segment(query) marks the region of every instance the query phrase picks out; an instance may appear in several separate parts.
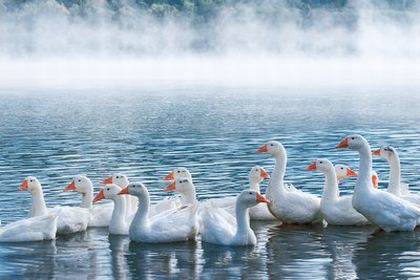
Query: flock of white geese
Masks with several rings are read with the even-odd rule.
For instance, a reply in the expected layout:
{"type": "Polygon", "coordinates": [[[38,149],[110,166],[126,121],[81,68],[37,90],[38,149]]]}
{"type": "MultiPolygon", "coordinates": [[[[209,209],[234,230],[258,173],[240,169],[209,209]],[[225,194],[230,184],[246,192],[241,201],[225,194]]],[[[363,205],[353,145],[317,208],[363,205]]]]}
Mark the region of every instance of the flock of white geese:
{"type": "Polygon", "coordinates": [[[328,159],[318,159],[309,164],[306,169],[322,172],[325,176],[322,197],[299,190],[292,185],[285,184],[283,180],[286,168],[287,154],[282,144],[276,141],[271,141],[258,147],[257,152],[270,154],[275,160],[275,167],[271,177],[262,167],[254,166],[249,173],[249,187],[236,197],[215,198],[202,201],[198,201],[190,172],[185,168],[177,168],[167,174],[164,179],[171,182],[164,191],[174,191],[180,194],[151,204],[148,190],[142,182],[130,182],[124,174],[114,174],[100,182],[105,185],[94,197],[92,182],[85,176],[76,176],[63,191],[76,191],[82,194],[82,203],[80,207],[60,206],[47,209],[40,182],[33,176],[26,177],[19,187],[20,190],[28,190],[32,197],[32,204],[28,218],[17,221],[0,228],[0,242],[18,242],[54,239],[56,235],[84,231],[89,227],[109,227],[109,234],[128,235],[132,241],[157,243],[196,240],[199,235],[202,242],[233,246],[240,245],[256,245],[257,239],[250,225],[250,219],[261,220],[278,220],[283,223],[302,224],[310,224],[319,223],[343,226],[373,224],[385,231],[413,231],[420,223],[420,195],[409,191],[408,186],[400,182],[400,160],[397,152],[393,147],[387,146],[372,151],[367,140],[360,135],[354,134],[344,138],[337,144],[336,148],[348,148],[358,152],[360,157],[359,168],[357,173],[347,166],[341,165],[334,166],[328,159]],[[377,176],[372,170],[372,155],[383,157],[389,162],[390,168],[388,190],[377,189],[377,176]],[[353,195],[340,196],[338,185],[340,180],[350,176],[358,176],[353,195]],[[265,197],[260,195],[259,183],[266,178],[270,178],[265,197]],[[114,203],[95,203],[102,200],[110,200],[114,203]]]}

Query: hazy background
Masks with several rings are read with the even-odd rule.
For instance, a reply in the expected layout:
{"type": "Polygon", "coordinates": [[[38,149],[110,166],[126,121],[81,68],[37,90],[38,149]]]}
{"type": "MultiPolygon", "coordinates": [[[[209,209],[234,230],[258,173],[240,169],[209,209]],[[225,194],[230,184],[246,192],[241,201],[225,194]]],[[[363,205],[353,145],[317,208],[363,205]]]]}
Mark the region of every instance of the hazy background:
{"type": "Polygon", "coordinates": [[[266,1],[214,0],[36,0],[0,0],[0,86],[6,87],[27,86],[136,86],[148,84],[181,83],[308,87],[331,86],[400,86],[417,87],[420,83],[420,6],[417,0],[361,0],[357,1],[335,0],[266,1]]]}

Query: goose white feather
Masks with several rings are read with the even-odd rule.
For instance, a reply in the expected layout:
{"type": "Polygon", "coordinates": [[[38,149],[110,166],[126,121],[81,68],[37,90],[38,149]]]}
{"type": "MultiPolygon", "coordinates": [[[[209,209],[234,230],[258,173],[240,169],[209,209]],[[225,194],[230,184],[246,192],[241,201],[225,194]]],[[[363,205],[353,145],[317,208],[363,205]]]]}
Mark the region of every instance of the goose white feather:
{"type": "MultiPolygon", "coordinates": [[[[367,219],[353,208],[352,203],[352,195],[340,196],[338,185],[336,170],[332,163],[327,159],[317,159],[306,167],[307,170],[315,170],[325,174],[325,181],[321,201],[321,211],[328,224],[335,225],[340,225],[344,226],[349,225],[361,225],[369,223],[367,219]]],[[[355,172],[348,167],[346,169],[346,176],[358,176],[355,172]]]]}
{"type": "Polygon", "coordinates": [[[400,197],[405,200],[409,201],[418,205],[420,205],[420,194],[416,193],[411,193],[407,184],[401,182],[401,167],[399,155],[397,151],[394,147],[390,146],[384,146],[379,149],[372,150],[372,155],[377,156],[384,158],[388,162],[390,169],[388,186],[387,191],[395,195],[400,197]]]}
{"type": "Polygon", "coordinates": [[[256,245],[257,241],[255,234],[250,226],[249,208],[254,206],[261,202],[268,202],[265,197],[261,196],[258,192],[251,190],[244,190],[237,198],[235,210],[236,210],[236,218],[222,208],[212,208],[208,203],[203,210],[200,229],[202,241],[210,243],[231,246],[237,246],[256,245]]]}
{"type": "Polygon", "coordinates": [[[320,208],[320,198],[312,194],[306,193],[296,189],[296,188],[287,187],[284,183],[284,178],[287,161],[287,154],[282,144],[276,141],[271,141],[260,146],[257,150],[257,152],[268,153],[276,159],[275,167],[270,179],[266,194],[269,201],[268,208],[273,215],[284,223],[296,223],[300,224],[311,223],[318,223],[323,221],[322,214],[320,208]]]}
{"type": "Polygon", "coordinates": [[[58,217],[57,224],[57,233],[72,233],[76,232],[85,231],[88,225],[89,219],[89,210],[85,208],[77,207],[61,206],[57,206],[53,208],[47,208],[44,199],[42,187],[40,183],[36,177],[30,176],[25,178],[18,188],[21,190],[27,190],[31,193],[32,199],[32,203],[29,215],[29,217],[45,216],[46,215],[51,214],[58,217]]]}
{"type": "Polygon", "coordinates": [[[71,191],[75,191],[82,194],[82,202],[80,206],[81,208],[85,208],[89,210],[89,220],[88,227],[105,227],[109,226],[113,209],[113,205],[111,203],[107,203],[99,205],[93,205],[92,201],[93,197],[93,185],[90,179],[87,176],[79,175],[74,177],[72,181],[65,187],[64,191],[67,192],[71,191]]]}
{"type": "Polygon", "coordinates": [[[139,200],[139,204],[134,218],[129,228],[129,235],[130,239],[137,242],[156,243],[170,242],[185,241],[189,239],[195,239],[197,232],[197,204],[190,205],[175,209],[170,209],[162,212],[151,217],[149,216],[150,202],[150,197],[147,188],[141,183],[130,183],[127,187],[121,190],[120,195],[127,194],[136,196],[139,200]]]}
{"type": "Polygon", "coordinates": [[[420,210],[411,203],[396,196],[388,192],[377,189],[371,187],[372,156],[370,146],[366,139],[362,135],[353,134],[344,138],[337,144],[337,148],[349,148],[358,152],[360,157],[358,177],[352,200],[352,204],[354,208],[368,219],[372,223],[376,225],[385,231],[412,231],[420,222],[420,210]]]}
{"type": "Polygon", "coordinates": [[[126,207],[127,201],[124,196],[118,195],[122,189],[115,184],[107,184],[104,188],[100,190],[93,200],[93,204],[103,199],[108,199],[113,201],[114,207],[112,213],[112,217],[109,226],[109,233],[117,235],[128,235],[130,223],[131,223],[133,216],[127,217],[126,207]]]}
{"type": "Polygon", "coordinates": [[[25,242],[34,241],[51,240],[56,238],[57,224],[57,216],[53,215],[42,215],[44,216],[39,216],[20,220],[6,225],[6,226],[0,228],[0,242],[25,242]]]}

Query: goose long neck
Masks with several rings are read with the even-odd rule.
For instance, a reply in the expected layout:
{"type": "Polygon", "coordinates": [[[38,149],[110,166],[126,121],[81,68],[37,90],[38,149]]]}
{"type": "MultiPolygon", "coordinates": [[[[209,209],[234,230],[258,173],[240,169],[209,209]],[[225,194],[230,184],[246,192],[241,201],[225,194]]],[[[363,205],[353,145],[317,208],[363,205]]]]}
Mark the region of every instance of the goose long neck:
{"type": "Polygon", "coordinates": [[[235,212],[236,212],[237,226],[237,230],[236,235],[241,235],[248,234],[250,227],[249,208],[245,206],[238,200],[236,203],[235,212]]]}
{"type": "Polygon", "coordinates": [[[126,213],[126,199],[122,196],[118,195],[112,198],[112,199],[114,203],[114,207],[110,223],[110,228],[120,229],[125,227],[126,225],[125,221],[126,213]]]}
{"type": "Polygon", "coordinates": [[[92,208],[93,204],[92,205],[93,197],[93,188],[91,185],[86,192],[82,193],[82,202],[80,206],[80,207],[85,208],[92,208]]]}
{"type": "Polygon", "coordinates": [[[252,180],[250,180],[249,189],[256,191],[260,193],[260,183],[252,180]]]}
{"type": "Polygon", "coordinates": [[[32,198],[32,205],[30,211],[30,217],[40,216],[45,215],[48,213],[46,205],[43,194],[43,192],[42,188],[37,189],[31,190],[32,198]]]}
{"type": "Polygon", "coordinates": [[[333,168],[328,170],[328,171],[324,173],[325,177],[325,181],[324,186],[322,198],[323,200],[334,201],[338,200],[339,196],[338,181],[337,179],[335,170],[333,168]]]}
{"type": "Polygon", "coordinates": [[[355,193],[365,191],[369,192],[374,189],[371,186],[371,181],[372,159],[372,155],[371,157],[370,147],[368,143],[367,143],[361,147],[359,151],[360,160],[359,163],[359,171],[358,175],[355,189],[355,193]]]}
{"type": "Polygon", "coordinates": [[[274,155],[275,161],[275,167],[272,174],[271,178],[269,182],[269,187],[276,187],[281,190],[283,191],[284,189],[284,178],[286,167],[287,160],[287,156],[286,153],[280,154],[282,153],[279,153],[274,155]]]}
{"type": "Polygon", "coordinates": [[[193,185],[189,190],[181,193],[181,202],[183,205],[190,204],[194,204],[196,201],[196,193],[195,188],[193,185]]]}
{"type": "Polygon", "coordinates": [[[390,166],[390,171],[388,189],[389,192],[394,194],[398,196],[401,194],[400,191],[400,182],[401,172],[400,161],[399,156],[395,153],[394,152],[394,156],[389,159],[388,162],[390,166]]]}
{"type": "Polygon", "coordinates": [[[138,205],[136,213],[134,218],[132,224],[138,227],[140,227],[148,223],[148,217],[150,202],[150,198],[148,193],[147,195],[139,196],[138,199],[138,205]]]}

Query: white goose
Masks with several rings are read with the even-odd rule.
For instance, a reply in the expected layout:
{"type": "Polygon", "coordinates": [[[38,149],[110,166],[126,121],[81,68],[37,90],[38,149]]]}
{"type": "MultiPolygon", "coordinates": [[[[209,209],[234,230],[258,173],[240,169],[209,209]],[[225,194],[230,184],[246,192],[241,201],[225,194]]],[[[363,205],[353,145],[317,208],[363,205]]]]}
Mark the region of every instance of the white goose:
{"type": "Polygon", "coordinates": [[[114,203],[114,207],[112,212],[112,216],[111,220],[109,224],[109,233],[117,235],[128,235],[129,229],[130,224],[133,217],[126,217],[126,205],[127,201],[124,196],[118,195],[122,189],[115,184],[107,184],[104,188],[100,190],[93,200],[93,204],[103,199],[111,199],[114,203]]]}
{"type": "Polygon", "coordinates": [[[420,205],[420,194],[416,193],[410,193],[408,184],[401,183],[401,170],[400,159],[397,151],[394,147],[390,146],[384,146],[379,149],[372,150],[372,155],[380,156],[386,159],[390,167],[389,181],[387,191],[393,194],[418,205],[420,205]]]}
{"type": "Polygon", "coordinates": [[[156,243],[184,241],[191,239],[195,239],[197,226],[197,218],[196,214],[197,208],[196,204],[174,209],[169,209],[151,217],[148,215],[150,208],[150,197],[147,188],[141,183],[130,183],[127,187],[121,190],[120,195],[125,194],[133,195],[137,197],[139,201],[138,209],[132,222],[129,229],[129,235],[130,239],[137,242],[156,243]]]}
{"type": "Polygon", "coordinates": [[[53,215],[42,215],[44,216],[39,216],[20,220],[6,225],[6,226],[0,228],[0,242],[26,242],[33,241],[52,240],[56,238],[57,224],[57,216],[53,215]]]}
{"type": "Polygon", "coordinates": [[[82,194],[82,203],[79,207],[89,209],[90,216],[89,220],[88,227],[105,227],[109,226],[113,209],[113,204],[109,203],[98,205],[93,206],[92,200],[93,198],[93,185],[91,181],[87,176],[79,175],[74,177],[72,181],[64,188],[64,192],[76,191],[82,194]]]}
{"type": "Polygon", "coordinates": [[[32,176],[27,176],[19,186],[19,190],[26,190],[30,191],[32,198],[32,205],[30,210],[29,217],[45,216],[46,215],[51,214],[58,217],[57,224],[57,233],[72,233],[76,232],[85,231],[87,227],[89,220],[89,213],[88,209],[77,207],[61,206],[57,206],[53,208],[47,208],[45,202],[41,185],[37,178],[32,176]]]}
{"type": "Polygon", "coordinates": [[[257,150],[257,152],[264,153],[268,153],[276,159],[275,167],[268,185],[266,195],[269,201],[268,208],[273,215],[285,223],[296,223],[301,224],[322,222],[322,214],[320,210],[320,198],[312,194],[306,193],[296,189],[285,185],[283,180],[285,174],[287,159],[287,154],[282,144],[276,141],[271,141],[260,146],[257,150]]]}
{"type": "Polygon", "coordinates": [[[336,148],[349,148],[358,152],[360,156],[359,171],[356,185],[353,196],[352,204],[354,208],[368,219],[372,223],[376,225],[385,231],[412,231],[420,222],[420,209],[416,208],[413,204],[398,197],[390,193],[377,189],[371,187],[372,156],[370,146],[366,139],[360,135],[354,134],[344,138],[337,144],[336,148]]]}
{"type": "Polygon", "coordinates": [[[268,203],[268,200],[257,192],[252,190],[245,190],[237,197],[236,206],[236,217],[232,216],[226,211],[221,208],[213,208],[208,206],[203,209],[202,219],[200,227],[201,237],[203,242],[231,246],[235,246],[256,245],[257,241],[255,234],[250,226],[249,208],[255,206],[260,202],[268,203]]]}
{"type": "MultiPolygon", "coordinates": [[[[367,219],[353,208],[352,203],[352,195],[340,196],[336,171],[332,163],[327,159],[317,159],[306,167],[306,170],[315,170],[319,171],[325,175],[325,182],[321,202],[321,211],[328,224],[345,226],[348,225],[361,225],[369,223],[367,219]]],[[[354,176],[357,174],[352,170],[348,168],[346,170],[346,176],[354,176]]]]}

